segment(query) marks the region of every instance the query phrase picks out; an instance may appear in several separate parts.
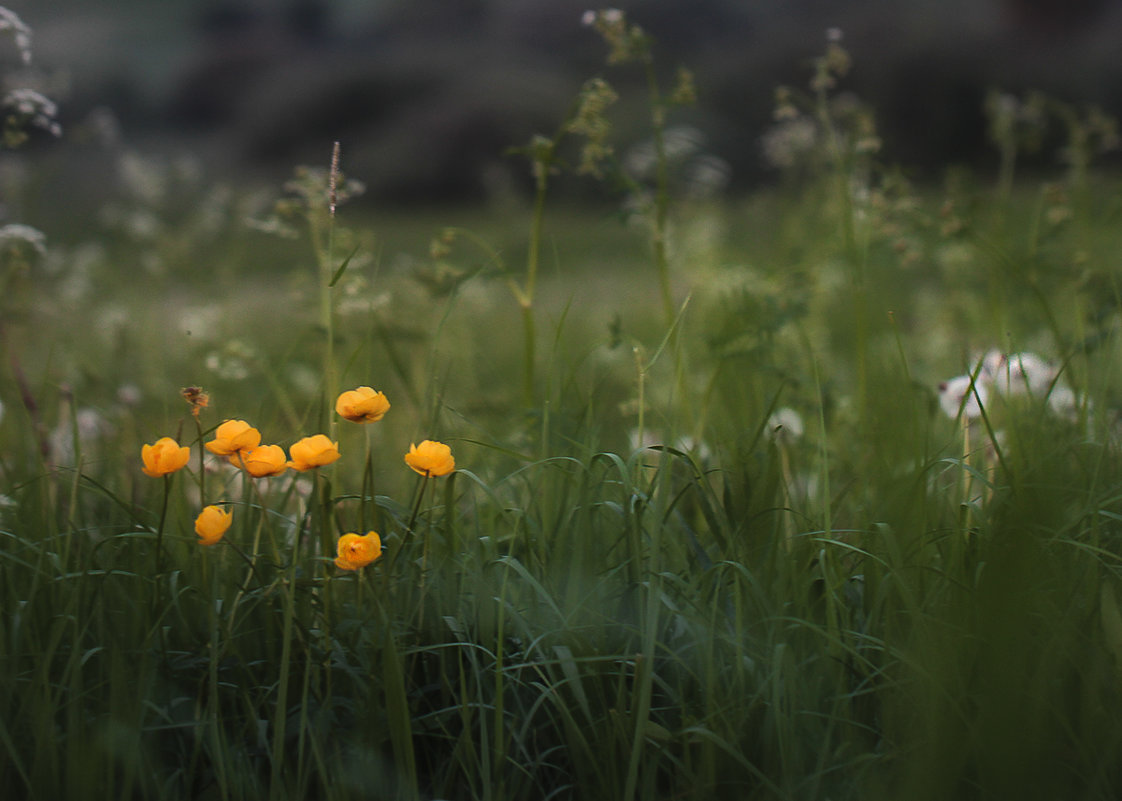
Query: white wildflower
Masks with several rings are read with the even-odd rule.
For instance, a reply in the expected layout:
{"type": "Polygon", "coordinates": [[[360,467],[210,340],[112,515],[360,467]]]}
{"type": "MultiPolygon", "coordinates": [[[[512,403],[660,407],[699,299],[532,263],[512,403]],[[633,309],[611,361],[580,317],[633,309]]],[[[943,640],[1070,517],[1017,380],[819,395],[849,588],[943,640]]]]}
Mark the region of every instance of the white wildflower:
{"type": "Polygon", "coordinates": [[[21,248],[29,248],[34,251],[40,256],[46,256],[46,237],[42,232],[28,225],[14,223],[0,227],[0,251],[21,248]]]}
{"type": "Polygon", "coordinates": [[[8,33],[13,39],[22,61],[26,66],[31,64],[31,29],[25,24],[20,19],[15,13],[5,7],[0,6],[0,33],[8,33]]]}
{"type": "Polygon", "coordinates": [[[135,383],[126,383],[118,387],[116,394],[117,401],[122,405],[128,407],[134,407],[139,405],[143,397],[141,390],[135,383]]]}
{"type": "Polygon", "coordinates": [[[975,419],[981,416],[982,408],[987,403],[988,393],[985,383],[981,381],[975,381],[971,375],[962,375],[940,383],[938,388],[940,405],[944,413],[952,419],[958,419],[960,415],[966,419],[975,419]]]}
{"type": "Polygon", "coordinates": [[[769,439],[784,442],[789,442],[801,438],[804,433],[804,423],[798,412],[788,407],[782,407],[774,412],[768,419],[765,432],[769,439]]]}
{"type": "Polygon", "coordinates": [[[58,109],[54,102],[39,92],[28,88],[18,88],[10,91],[3,98],[2,105],[9,115],[15,116],[22,122],[44,130],[57,137],[61,135],[61,127],[56,120],[58,109]]]}
{"type": "Polygon", "coordinates": [[[1090,401],[1080,397],[1076,392],[1066,385],[1057,383],[1052,388],[1048,395],[1047,401],[1049,409],[1058,416],[1070,421],[1074,421],[1078,419],[1081,411],[1085,410],[1090,411],[1091,406],[1090,401]]]}
{"type": "Polygon", "coordinates": [[[800,162],[802,158],[816,148],[818,137],[818,128],[812,120],[804,116],[800,116],[784,120],[767,130],[761,138],[760,144],[764,158],[768,165],[778,168],[789,168],[800,162]]]}
{"type": "Polygon", "coordinates": [[[999,393],[1010,395],[1019,395],[1027,393],[1036,397],[1043,397],[1055,381],[1059,372],[1040,357],[1030,352],[1003,355],[992,350],[983,359],[983,371],[999,393]]]}
{"type": "Polygon", "coordinates": [[[650,429],[645,429],[640,439],[638,428],[632,428],[629,432],[629,441],[632,451],[636,451],[659,448],[671,447],[677,450],[693,454],[699,461],[704,462],[708,461],[712,454],[707,444],[693,437],[687,436],[681,437],[672,444],[667,444],[655,433],[650,429]]]}

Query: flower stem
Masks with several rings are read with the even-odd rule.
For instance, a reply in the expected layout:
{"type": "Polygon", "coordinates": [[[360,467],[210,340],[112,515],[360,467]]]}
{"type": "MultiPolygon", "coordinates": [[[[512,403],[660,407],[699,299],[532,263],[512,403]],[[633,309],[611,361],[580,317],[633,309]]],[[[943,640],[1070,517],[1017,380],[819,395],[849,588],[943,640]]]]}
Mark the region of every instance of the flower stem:
{"type": "Polygon", "coordinates": [[[424,489],[428,481],[429,476],[424,476],[419,479],[415,495],[415,499],[409,520],[406,525],[400,544],[390,559],[386,572],[389,573],[395,565],[399,555],[403,550],[414,532],[414,526],[419,513],[419,508],[423,499],[424,489]]]}
{"type": "Polygon", "coordinates": [[[172,475],[167,473],[164,477],[164,490],[159,521],[156,534],[156,575],[159,576],[162,572],[163,550],[162,541],[166,521],[172,475]]]}
{"type": "Polygon", "coordinates": [[[665,128],[666,110],[662,99],[652,57],[648,55],[643,61],[652,116],[652,135],[656,158],[656,187],[655,191],[652,242],[653,255],[658,276],[664,311],[668,325],[673,325],[675,312],[670,283],[669,266],[666,248],[668,211],[669,207],[669,171],[665,143],[665,128]]]}

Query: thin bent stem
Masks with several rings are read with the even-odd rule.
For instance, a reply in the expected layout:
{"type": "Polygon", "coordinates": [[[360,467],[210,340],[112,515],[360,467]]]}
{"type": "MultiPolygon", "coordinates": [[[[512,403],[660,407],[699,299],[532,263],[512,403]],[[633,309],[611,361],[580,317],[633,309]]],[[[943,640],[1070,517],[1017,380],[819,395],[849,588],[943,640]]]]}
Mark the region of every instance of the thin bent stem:
{"type": "Polygon", "coordinates": [[[156,534],[156,575],[158,576],[162,573],[163,557],[163,547],[162,543],[167,514],[170,493],[171,477],[171,473],[164,475],[164,490],[159,521],[156,534]]]}
{"type": "Polygon", "coordinates": [[[414,531],[415,522],[419,514],[419,510],[423,497],[425,487],[430,477],[427,474],[419,479],[417,487],[415,491],[415,497],[410,517],[403,533],[401,542],[390,559],[386,572],[391,572],[400,554],[405,548],[414,531]]]}
{"type": "Polygon", "coordinates": [[[524,334],[523,399],[526,406],[531,407],[534,402],[535,370],[535,349],[534,300],[539,262],[545,203],[547,194],[549,163],[536,163],[535,195],[527,258],[525,282],[521,288],[512,286],[522,312],[524,334]]]}
{"type": "Polygon", "coordinates": [[[653,253],[667,325],[672,325],[675,318],[675,311],[671,289],[666,245],[669,202],[669,171],[665,146],[665,123],[666,113],[654,68],[653,58],[648,57],[643,60],[652,114],[653,140],[656,157],[656,184],[652,239],[653,253]]]}

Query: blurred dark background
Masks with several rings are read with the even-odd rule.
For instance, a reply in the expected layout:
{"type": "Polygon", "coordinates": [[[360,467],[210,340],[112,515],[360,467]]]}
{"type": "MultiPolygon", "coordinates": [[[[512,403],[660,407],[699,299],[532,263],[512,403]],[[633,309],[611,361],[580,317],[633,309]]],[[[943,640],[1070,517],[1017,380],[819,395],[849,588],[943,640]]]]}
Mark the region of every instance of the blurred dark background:
{"type": "MultiPolygon", "coordinates": [[[[208,173],[270,179],[286,177],[297,163],[326,163],[333,140],[342,140],[347,172],[367,183],[369,198],[397,203],[474,200],[525,181],[526,165],[505,152],[537,132],[553,132],[585,78],[601,73],[622,91],[619,138],[643,137],[642,78],[635,66],[607,67],[603,41],[580,23],[586,0],[126,0],[110,3],[75,0],[10,0],[6,4],[33,29],[34,66],[26,76],[59,102],[65,136],[79,142],[116,136],[135,148],[196,153],[208,173]]],[[[656,60],[668,77],[681,64],[695,71],[700,102],[676,117],[706,135],[705,148],[727,164],[733,190],[749,189],[769,179],[759,140],[770,124],[775,85],[807,86],[810,59],[823,51],[826,28],[840,27],[855,66],[844,84],[875,109],[887,159],[934,178],[949,164],[982,165],[996,161],[985,137],[984,97],[991,87],[1014,93],[1038,89],[1076,104],[1095,103],[1117,116],[1122,108],[1122,0],[639,0],[620,6],[656,38],[656,60]]],[[[7,41],[1,49],[10,78],[13,49],[7,41]]]]}

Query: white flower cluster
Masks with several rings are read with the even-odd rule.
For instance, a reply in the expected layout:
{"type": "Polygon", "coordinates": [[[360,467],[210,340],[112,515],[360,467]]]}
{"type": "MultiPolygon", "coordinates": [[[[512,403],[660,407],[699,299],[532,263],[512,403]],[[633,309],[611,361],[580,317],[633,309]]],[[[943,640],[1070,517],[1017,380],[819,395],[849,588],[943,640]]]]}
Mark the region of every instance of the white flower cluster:
{"type": "Polygon", "coordinates": [[[12,36],[16,47],[19,51],[22,62],[28,66],[31,62],[31,30],[20,19],[17,15],[6,7],[0,6],[0,33],[6,33],[12,36]]]}
{"type": "Polygon", "coordinates": [[[1027,396],[1032,398],[1045,399],[1053,412],[1066,417],[1075,417],[1082,403],[1073,390],[1060,381],[1060,370],[1036,354],[1029,352],[1005,354],[993,348],[978,360],[972,372],[941,382],[938,387],[940,406],[946,415],[954,419],[961,417],[968,420],[980,417],[992,392],[1005,397],[1027,396]]]}
{"type": "Polygon", "coordinates": [[[11,248],[28,248],[40,256],[46,256],[46,236],[37,229],[27,225],[16,223],[12,223],[0,227],[0,250],[11,248]]]}
{"type": "Polygon", "coordinates": [[[39,92],[28,88],[18,88],[6,93],[1,104],[9,116],[13,117],[20,123],[44,130],[56,137],[61,135],[62,129],[56,119],[58,112],[57,104],[39,92]]]}
{"type": "Polygon", "coordinates": [[[594,26],[598,19],[607,24],[620,24],[623,19],[623,12],[617,8],[610,8],[599,11],[587,10],[582,14],[582,25],[589,27],[594,26]]]}

